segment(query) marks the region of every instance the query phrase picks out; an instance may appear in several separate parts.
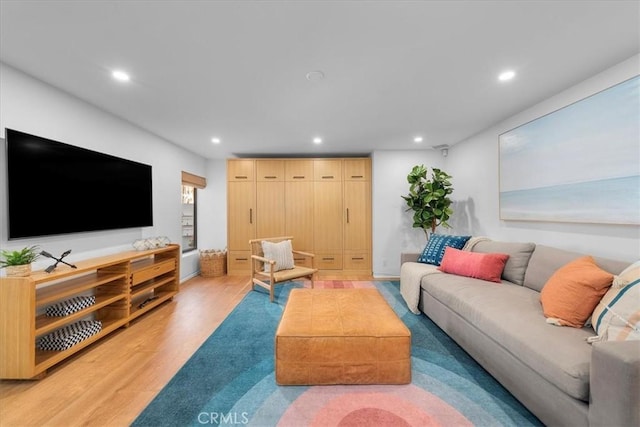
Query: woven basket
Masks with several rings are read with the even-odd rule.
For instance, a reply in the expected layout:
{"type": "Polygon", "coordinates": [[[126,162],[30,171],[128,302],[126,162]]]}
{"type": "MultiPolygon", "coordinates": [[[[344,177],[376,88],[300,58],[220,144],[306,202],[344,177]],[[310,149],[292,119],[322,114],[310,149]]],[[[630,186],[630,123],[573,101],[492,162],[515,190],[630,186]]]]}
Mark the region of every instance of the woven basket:
{"type": "Polygon", "coordinates": [[[226,273],[226,266],[227,256],[226,251],[211,250],[213,251],[204,250],[200,252],[200,275],[203,277],[215,277],[224,276],[226,273]]]}

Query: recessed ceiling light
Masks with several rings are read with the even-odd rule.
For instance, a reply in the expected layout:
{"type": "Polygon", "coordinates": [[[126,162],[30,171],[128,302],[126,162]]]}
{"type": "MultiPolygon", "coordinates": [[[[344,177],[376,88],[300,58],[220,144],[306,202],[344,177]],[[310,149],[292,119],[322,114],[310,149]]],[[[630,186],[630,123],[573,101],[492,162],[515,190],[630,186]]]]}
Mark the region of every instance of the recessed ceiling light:
{"type": "Polygon", "coordinates": [[[313,138],[313,142],[316,144],[321,144],[322,142],[322,138],[318,137],[314,137],[316,138],[313,138]]]}
{"type": "Polygon", "coordinates": [[[114,70],[112,73],[112,77],[117,80],[122,82],[126,82],[130,81],[130,75],[125,72],[121,70],[114,70]]]}
{"type": "Polygon", "coordinates": [[[515,71],[511,70],[509,70],[502,72],[498,77],[498,79],[501,81],[508,81],[514,78],[516,74],[515,71]]]}
{"type": "Polygon", "coordinates": [[[315,70],[317,71],[312,71],[307,73],[306,75],[306,79],[310,81],[318,81],[323,80],[325,76],[323,72],[319,70],[315,70]]]}
{"type": "Polygon", "coordinates": [[[414,138],[414,142],[419,143],[421,143],[423,141],[423,137],[419,136],[418,136],[414,138]]]}
{"type": "Polygon", "coordinates": [[[210,139],[213,144],[220,144],[221,141],[220,138],[214,137],[210,139]]]}

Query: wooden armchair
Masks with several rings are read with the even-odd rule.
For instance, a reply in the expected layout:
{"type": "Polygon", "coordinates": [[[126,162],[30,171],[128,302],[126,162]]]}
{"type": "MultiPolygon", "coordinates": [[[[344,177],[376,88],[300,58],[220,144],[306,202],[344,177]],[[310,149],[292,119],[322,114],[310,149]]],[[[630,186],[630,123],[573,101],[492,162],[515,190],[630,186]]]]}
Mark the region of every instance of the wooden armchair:
{"type": "Polygon", "coordinates": [[[302,278],[308,278],[311,282],[312,289],[314,285],[315,274],[318,270],[313,267],[314,254],[293,250],[291,248],[291,241],[294,237],[286,236],[284,237],[279,237],[256,239],[250,240],[252,272],[251,275],[252,291],[257,285],[269,290],[271,303],[274,299],[274,288],[277,283],[285,282],[290,280],[302,278]],[[311,259],[311,268],[303,266],[299,266],[295,265],[293,254],[311,259]],[[264,254],[262,241],[268,242],[267,246],[274,256],[269,257],[270,253],[264,254]]]}

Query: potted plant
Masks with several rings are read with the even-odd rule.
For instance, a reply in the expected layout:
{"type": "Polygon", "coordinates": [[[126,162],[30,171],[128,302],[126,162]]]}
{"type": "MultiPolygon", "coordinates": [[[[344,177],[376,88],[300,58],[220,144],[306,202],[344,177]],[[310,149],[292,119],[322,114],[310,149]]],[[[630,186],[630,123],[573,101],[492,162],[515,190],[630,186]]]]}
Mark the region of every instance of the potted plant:
{"type": "Polygon", "coordinates": [[[25,277],[31,275],[31,263],[37,259],[40,255],[38,251],[38,246],[32,246],[30,247],[26,247],[21,250],[12,251],[4,250],[0,251],[0,268],[6,268],[6,275],[9,277],[25,277]]]}
{"type": "Polygon", "coordinates": [[[428,169],[423,165],[414,166],[408,175],[407,180],[410,185],[409,194],[405,196],[401,196],[406,202],[408,206],[407,211],[413,210],[413,228],[422,228],[427,238],[429,237],[429,231],[434,233],[437,226],[451,228],[447,222],[453,213],[451,206],[452,200],[448,197],[453,191],[452,185],[450,181],[452,177],[445,172],[437,168],[432,168],[431,179],[427,178],[428,169]]]}

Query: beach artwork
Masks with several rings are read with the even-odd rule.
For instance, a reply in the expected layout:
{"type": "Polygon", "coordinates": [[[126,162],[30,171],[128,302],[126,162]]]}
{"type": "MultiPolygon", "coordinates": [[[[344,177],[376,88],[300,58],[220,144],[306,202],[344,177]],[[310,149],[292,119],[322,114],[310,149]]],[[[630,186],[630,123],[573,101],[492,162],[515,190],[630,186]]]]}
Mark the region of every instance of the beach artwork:
{"type": "Polygon", "coordinates": [[[499,135],[500,175],[500,220],[518,220],[626,224],[640,225],[640,75],[499,135]]]}

